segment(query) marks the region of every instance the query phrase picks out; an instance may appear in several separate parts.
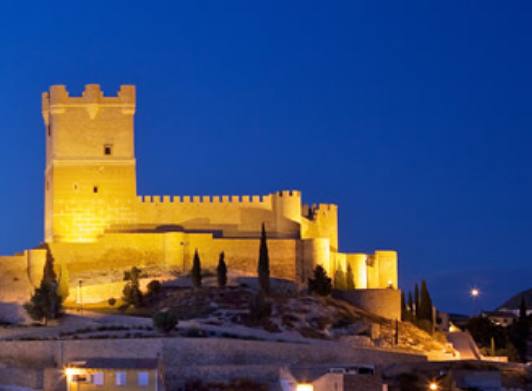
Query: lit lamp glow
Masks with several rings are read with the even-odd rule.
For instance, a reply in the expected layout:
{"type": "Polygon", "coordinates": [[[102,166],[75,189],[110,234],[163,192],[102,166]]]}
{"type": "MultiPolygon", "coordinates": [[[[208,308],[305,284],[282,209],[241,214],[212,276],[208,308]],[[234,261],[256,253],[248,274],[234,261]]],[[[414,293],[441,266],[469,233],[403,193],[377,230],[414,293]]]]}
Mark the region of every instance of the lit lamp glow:
{"type": "Polygon", "coordinates": [[[433,381],[429,383],[429,390],[434,391],[435,391],[439,390],[439,386],[437,382],[433,381]]]}
{"type": "Polygon", "coordinates": [[[296,391],[314,391],[314,388],[312,384],[304,383],[297,384],[296,391]]]}
{"type": "Polygon", "coordinates": [[[475,298],[479,296],[480,294],[480,292],[478,288],[472,288],[470,292],[471,297],[475,298]]]}
{"type": "Polygon", "coordinates": [[[76,368],[68,367],[64,369],[64,373],[69,382],[70,381],[72,377],[76,374],[77,374],[77,370],[76,368]]]}

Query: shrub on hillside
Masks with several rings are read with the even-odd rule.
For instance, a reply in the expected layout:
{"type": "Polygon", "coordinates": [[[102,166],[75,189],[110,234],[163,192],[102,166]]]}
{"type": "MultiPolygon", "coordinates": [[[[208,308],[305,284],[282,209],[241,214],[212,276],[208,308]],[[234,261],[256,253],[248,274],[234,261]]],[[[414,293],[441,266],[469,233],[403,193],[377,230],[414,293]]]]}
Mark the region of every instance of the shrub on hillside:
{"type": "Polygon", "coordinates": [[[177,316],[171,311],[167,309],[158,312],[154,315],[152,319],[154,328],[161,332],[167,334],[173,330],[174,330],[178,322],[177,316]]]}
{"type": "Polygon", "coordinates": [[[132,305],[136,308],[142,307],[143,301],[143,296],[140,290],[139,283],[140,269],[133,267],[129,273],[129,280],[124,287],[123,292],[123,299],[125,307],[132,305]]]}
{"type": "Polygon", "coordinates": [[[308,280],[308,288],[310,293],[315,293],[321,296],[326,296],[330,294],[332,289],[332,285],[331,278],[328,277],[326,272],[322,266],[318,265],[314,270],[314,274],[312,278],[308,280]]]}
{"type": "Polygon", "coordinates": [[[153,280],[148,283],[147,288],[148,295],[153,296],[158,296],[162,289],[162,284],[157,280],[153,280]]]}

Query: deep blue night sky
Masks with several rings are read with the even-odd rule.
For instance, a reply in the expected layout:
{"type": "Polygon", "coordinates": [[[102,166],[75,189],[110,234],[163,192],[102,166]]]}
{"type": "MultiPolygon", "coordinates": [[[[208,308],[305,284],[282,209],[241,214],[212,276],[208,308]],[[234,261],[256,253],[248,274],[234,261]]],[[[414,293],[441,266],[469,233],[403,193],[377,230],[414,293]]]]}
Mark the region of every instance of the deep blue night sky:
{"type": "Polygon", "coordinates": [[[131,1],[3,2],[0,17],[0,111],[2,139],[0,146],[0,217],[0,252],[6,254],[37,244],[42,239],[44,134],[40,110],[40,94],[52,84],[66,84],[71,94],[79,94],[86,83],[100,83],[106,93],[114,95],[120,84],[135,83],[138,89],[136,135],[139,193],[144,194],[259,194],[287,188],[301,189],[307,202],[337,202],[340,206],[340,247],[347,251],[370,251],[379,247],[399,250],[402,287],[410,288],[414,281],[426,278],[436,304],[445,310],[471,312],[467,290],[476,285],[482,290],[481,307],[488,308],[499,304],[516,291],[531,287],[532,183],[532,3],[528,1],[433,1],[259,2],[243,1],[163,2],[131,1]]]}

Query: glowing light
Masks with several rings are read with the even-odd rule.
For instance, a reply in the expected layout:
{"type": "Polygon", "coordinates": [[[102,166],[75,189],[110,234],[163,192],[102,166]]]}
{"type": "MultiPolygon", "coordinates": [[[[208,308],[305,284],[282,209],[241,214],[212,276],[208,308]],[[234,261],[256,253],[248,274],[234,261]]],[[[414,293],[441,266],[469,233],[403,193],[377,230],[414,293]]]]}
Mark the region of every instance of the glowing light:
{"type": "Polygon", "coordinates": [[[480,292],[478,288],[472,288],[470,292],[470,295],[474,298],[478,297],[480,294],[480,292]]]}
{"type": "Polygon", "coordinates": [[[433,381],[429,383],[429,390],[434,391],[435,391],[439,390],[439,386],[437,382],[433,381]]]}
{"type": "Polygon", "coordinates": [[[78,372],[76,368],[68,367],[64,369],[64,373],[67,378],[69,379],[78,372]]]}
{"type": "Polygon", "coordinates": [[[312,384],[304,383],[300,383],[302,384],[297,384],[296,389],[296,391],[314,391],[314,387],[312,384]]]}
{"type": "Polygon", "coordinates": [[[460,332],[461,330],[461,329],[457,327],[457,326],[452,323],[450,323],[449,330],[449,332],[453,333],[456,332],[460,332]]]}
{"type": "Polygon", "coordinates": [[[81,374],[82,372],[83,371],[78,368],[74,367],[68,367],[64,368],[64,374],[69,382],[73,380],[74,376],[81,374]]]}

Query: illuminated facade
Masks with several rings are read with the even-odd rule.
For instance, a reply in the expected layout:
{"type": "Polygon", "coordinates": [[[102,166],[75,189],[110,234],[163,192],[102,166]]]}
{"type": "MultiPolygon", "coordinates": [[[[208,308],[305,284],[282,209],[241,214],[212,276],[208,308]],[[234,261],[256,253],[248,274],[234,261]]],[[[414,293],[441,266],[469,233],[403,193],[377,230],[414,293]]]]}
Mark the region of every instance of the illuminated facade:
{"type": "Polygon", "coordinates": [[[166,266],[185,271],[189,269],[194,249],[199,250],[204,268],[214,266],[221,251],[225,252],[229,269],[255,272],[261,224],[265,223],[268,234],[272,276],[305,282],[315,265],[321,264],[332,277],[338,267],[346,272],[348,265],[353,270],[355,288],[374,288],[397,287],[397,254],[393,251],[377,251],[373,254],[349,254],[338,252],[337,206],[332,204],[304,205],[299,191],[285,190],[264,195],[244,196],[138,196],[136,188],[136,164],[134,144],[134,117],[136,105],[135,86],[123,85],[116,96],[105,96],[97,84],[87,85],[81,96],[72,98],[64,86],[55,85],[42,95],[42,110],[46,134],[45,207],[44,235],[56,258],[69,269],[71,276],[87,271],[100,271],[104,268],[166,266]]]}
{"type": "Polygon", "coordinates": [[[69,363],[64,369],[64,373],[67,391],[93,391],[97,390],[106,391],[120,390],[137,391],[157,391],[160,387],[160,377],[157,359],[112,358],[90,358],[92,359],[80,360],[69,363]]]}

